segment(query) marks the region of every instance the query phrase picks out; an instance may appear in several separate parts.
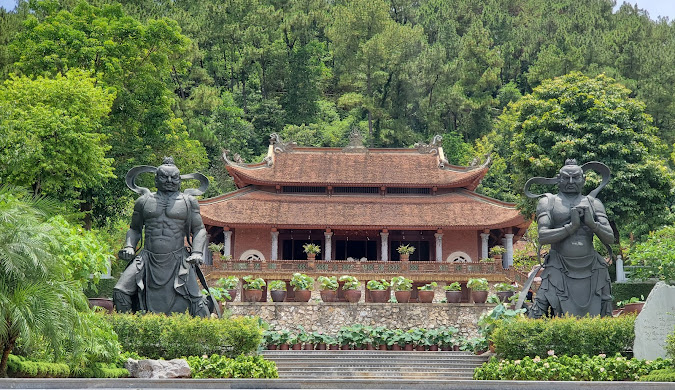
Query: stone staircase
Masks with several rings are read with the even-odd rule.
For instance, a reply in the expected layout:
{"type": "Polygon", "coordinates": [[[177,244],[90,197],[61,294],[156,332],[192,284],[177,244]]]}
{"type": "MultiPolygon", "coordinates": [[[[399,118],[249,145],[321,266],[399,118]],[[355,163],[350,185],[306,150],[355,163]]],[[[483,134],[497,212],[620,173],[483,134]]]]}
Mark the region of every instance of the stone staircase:
{"type": "Polygon", "coordinates": [[[361,350],[265,350],[261,353],[266,359],[274,361],[277,365],[279,378],[284,379],[417,379],[466,380],[472,379],[474,369],[488,360],[488,356],[479,356],[466,352],[444,351],[395,351],[361,350]]]}

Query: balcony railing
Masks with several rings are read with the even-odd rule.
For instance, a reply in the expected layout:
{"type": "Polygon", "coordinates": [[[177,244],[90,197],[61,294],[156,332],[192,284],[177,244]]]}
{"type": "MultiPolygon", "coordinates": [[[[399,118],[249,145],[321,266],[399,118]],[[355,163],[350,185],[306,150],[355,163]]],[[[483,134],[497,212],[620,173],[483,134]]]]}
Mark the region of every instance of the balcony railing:
{"type": "Polygon", "coordinates": [[[484,277],[493,282],[508,280],[514,281],[522,285],[527,279],[527,274],[513,268],[507,269],[502,269],[501,262],[491,262],[453,263],[430,261],[410,261],[406,262],[394,261],[369,261],[365,262],[345,261],[326,261],[318,260],[314,261],[300,260],[252,261],[239,260],[221,261],[216,258],[213,265],[201,267],[205,274],[209,274],[210,278],[216,278],[222,275],[231,275],[242,276],[251,274],[268,279],[289,279],[292,274],[296,272],[306,273],[311,276],[324,275],[328,276],[332,275],[339,276],[347,274],[353,275],[362,280],[388,278],[401,274],[418,281],[426,280],[431,281],[464,281],[476,277],[484,277]]]}

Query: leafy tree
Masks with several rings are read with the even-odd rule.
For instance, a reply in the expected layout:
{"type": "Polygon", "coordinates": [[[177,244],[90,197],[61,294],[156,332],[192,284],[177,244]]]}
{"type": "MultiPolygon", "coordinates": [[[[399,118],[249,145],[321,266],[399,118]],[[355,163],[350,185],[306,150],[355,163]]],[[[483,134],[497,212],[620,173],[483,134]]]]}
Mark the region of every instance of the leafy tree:
{"type": "MultiPolygon", "coordinates": [[[[113,173],[121,178],[131,166],[159,161],[163,155],[173,155],[183,170],[190,170],[205,166],[204,151],[199,143],[190,140],[181,120],[175,118],[172,109],[173,93],[168,87],[171,70],[187,66],[182,57],[190,42],[181,32],[176,22],[170,19],[152,19],[142,23],[126,15],[119,4],[95,7],[81,0],[71,11],[57,9],[55,2],[35,2],[35,12],[27,17],[24,31],[17,35],[11,45],[16,61],[13,68],[22,74],[54,77],[59,73],[64,74],[72,68],[89,70],[102,86],[116,89],[117,93],[104,128],[111,148],[106,157],[114,158],[113,173]]],[[[123,210],[131,196],[120,179],[86,192],[84,196],[89,204],[96,198],[98,202],[94,211],[97,216],[107,215],[113,210],[123,210]]]]}
{"type": "Polygon", "coordinates": [[[54,226],[45,220],[54,205],[41,198],[32,197],[23,191],[4,186],[0,190],[0,349],[2,353],[0,360],[0,377],[6,376],[8,357],[20,337],[27,343],[39,341],[50,348],[55,357],[63,359],[64,355],[76,353],[80,358],[80,362],[95,355],[110,361],[119,354],[119,345],[115,342],[102,344],[94,335],[99,329],[96,319],[89,317],[90,311],[80,283],[72,279],[72,269],[62,256],[64,252],[63,241],[53,235],[54,226]]]}
{"type": "MultiPolygon", "coordinates": [[[[667,148],[656,136],[656,130],[649,115],[645,114],[645,105],[630,97],[630,91],[607,76],[601,75],[591,78],[579,73],[572,73],[565,76],[547,81],[507,109],[501,119],[507,123],[513,133],[511,162],[514,167],[514,190],[520,190],[527,179],[536,176],[553,177],[568,158],[575,158],[581,163],[595,160],[603,162],[611,168],[613,178],[601,194],[609,216],[625,232],[634,232],[639,236],[667,222],[670,218],[669,199],[673,183],[673,173],[663,162],[667,148]]],[[[533,206],[530,202],[523,210],[530,215],[533,206]]],[[[590,178],[588,186],[598,185],[597,178],[590,178]]]]}
{"type": "Polygon", "coordinates": [[[75,70],[51,79],[40,76],[35,79],[13,76],[0,87],[0,165],[5,167],[0,173],[0,182],[18,185],[30,185],[34,194],[42,194],[69,201],[78,200],[83,190],[94,188],[103,184],[112,176],[111,159],[104,156],[110,148],[106,141],[108,137],[102,133],[103,122],[110,111],[115,94],[110,88],[96,87],[96,81],[84,72],[75,70]]]}
{"type": "Polygon", "coordinates": [[[669,225],[649,234],[648,238],[643,242],[629,249],[629,257],[631,265],[638,265],[631,277],[644,280],[651,278],[656,278],[665,282],[671,284],[675,281],[675,226],[669,225]]]}

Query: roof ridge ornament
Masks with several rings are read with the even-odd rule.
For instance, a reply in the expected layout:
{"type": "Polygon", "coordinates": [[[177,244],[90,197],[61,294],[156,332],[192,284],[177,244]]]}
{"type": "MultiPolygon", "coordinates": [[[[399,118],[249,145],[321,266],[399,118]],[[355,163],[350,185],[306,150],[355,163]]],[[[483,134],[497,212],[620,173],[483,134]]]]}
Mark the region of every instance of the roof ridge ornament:
{"type": "Polygon", "coordinates": [[[442,136],[437,134],[433,137],[431,143],[427,144],[419,142],[414,144],[414,147],[422,154],[439,154],[439,150],[442,146],[442,136]]]}
{"type": "Polygon", "coordinates": [[[273,147],[274,153],[280,153],[291,152],[297,145],[296,143],[291,141],[285,142],[282,139],[280,135],[276,133],[271,133],[269,142],[273,147]]]}
{"type": "Polygon", "coordinates": [[[349,139],[349,144],[345,147],[343,149],[344,152],[360,152],[368,150],[363,144],[363,136],[357,126],[353,126],[350,132],[349,139]]]}
{"type": "Polygon", "coordinates": [[[226,164],[227,165],[244,165],[244,162],[240,155],[241,154],[235,153],[233,155],[232,160],[229,159],[227,155],[231,151],[226,149],[222,149],[222,157],[226,164]]]}

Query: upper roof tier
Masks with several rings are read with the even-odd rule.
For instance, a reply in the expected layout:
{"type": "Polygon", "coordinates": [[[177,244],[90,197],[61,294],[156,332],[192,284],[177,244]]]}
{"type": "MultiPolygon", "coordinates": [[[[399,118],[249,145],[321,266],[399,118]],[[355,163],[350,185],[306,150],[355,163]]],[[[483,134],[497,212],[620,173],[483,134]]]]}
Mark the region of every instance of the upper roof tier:
{"type": "Polygon", "coordinates": [[[272,134],[268,154],[261,163],[247,164],[233,162],[224,154],[227,170],[240,188],[250,184],[259,185],[322,186],[362,186],[464,188],[474,191],[488,170],[488,162],[480,166],[463,167],[450,165],[443,154],[439,136],[435,137],[431,144],[416,144],[415,148],[403,149],[373,149],[365,148],[352,138],[349,146],[342,148],[297,147],[294,143],[285,143],[277,136],[272,134]]]}

